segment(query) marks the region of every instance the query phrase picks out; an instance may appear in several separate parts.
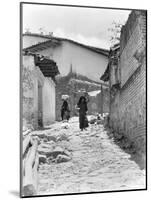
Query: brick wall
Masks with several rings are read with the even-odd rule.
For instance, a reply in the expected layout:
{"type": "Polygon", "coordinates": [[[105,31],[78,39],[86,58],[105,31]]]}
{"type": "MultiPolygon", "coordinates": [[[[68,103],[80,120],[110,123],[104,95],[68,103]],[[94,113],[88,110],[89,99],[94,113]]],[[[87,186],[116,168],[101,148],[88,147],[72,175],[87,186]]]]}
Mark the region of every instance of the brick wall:
{"type": "Polygon", "coordinates": [[[146,35],[146,22],[145,18],[144,13],[137,13],[137,15],[131,14],[128,20],[129,23],[126,24],[124,28],[125,32],[122,30],[121,43],[121,54],[120,58],[121,76],[121,89],[116,92],[115,96],[111,99],[110,114],[110,126],[116,131],[124,134],[129,137],[131,141],[133,141],[138,149],[144,152],[145,151],[146,131],[146,60],[145,51],[146,39],[145,41],[146,35]],[[137,19],[133,20],[133,16],[137,17],[137,19]],[[129,33],[129,37],[123,34],[129,33]],[[130,27],[129,22],[131,25],[130,27]]]}
{"type": "Polygon", "coordinates": [[[112,128],[113,127],[115,131],[126,134],[132,141],[135,141],[136,145],[136,146],[141,147],[139,146],[141,145],[137,144],[141,137],[142,144],[141,142],[142,149],[142,151],[144,147],[142,146],[143,142],[144,139],[145,141],[146,125],[146,91],[145,87],[146,67],[144,62],[143,66],[139,67],[127,83],[122,89],[122,90],[117,93],[111,104],[110,120],[110,124],[112,128]]]}

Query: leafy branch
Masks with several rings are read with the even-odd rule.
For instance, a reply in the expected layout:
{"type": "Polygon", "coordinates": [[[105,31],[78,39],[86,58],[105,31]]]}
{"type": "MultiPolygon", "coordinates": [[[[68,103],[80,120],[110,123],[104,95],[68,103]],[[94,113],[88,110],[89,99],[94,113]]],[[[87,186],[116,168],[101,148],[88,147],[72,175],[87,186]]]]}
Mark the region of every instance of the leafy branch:
{"type": "Polygon", "coordinates": [[[110,39],[111,43],[114,44],[120,42],[120,37],[121,29],[124,23],[113,21],[112,23],[112,27],[107,29],[109,30],[107,31],[111,32],[110,39]]]}

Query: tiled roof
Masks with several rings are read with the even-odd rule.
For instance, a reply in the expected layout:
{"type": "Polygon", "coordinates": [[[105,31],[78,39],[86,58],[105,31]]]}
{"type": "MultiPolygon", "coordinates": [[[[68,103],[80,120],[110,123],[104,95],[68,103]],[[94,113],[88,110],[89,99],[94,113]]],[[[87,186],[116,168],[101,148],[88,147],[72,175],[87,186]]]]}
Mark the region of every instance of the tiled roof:
{"type": "Polygon", "coordinates": [[[46,58],[40,59],[39,57],[35,57],[35,65],[39,67],[45,77],[52,77],[52,78],[59,74],[59,71],[57,66],[55,62],[52,60],[46,58]]]}
{"type": "Polygon", "coordinates": [[[48,35],[44,35],[33,33],[26,33],[22,35],[25,36],[31,36],[44,38],[49,40],[42,42],[41,42],[35,45],[33,45],[24,49],[25,50],[35,52],[41,50],[46,49],[53,45],[54,45],[58,46],[57,45],[61,44],[62,41],[66,41],[70,42],[74,44],[90,50],[97,53],[101,54],[105,56],[108,56],[109,50],[95,47],[89,46],[75,41],[70,39],[63,38],[57,37],[53,37],[48,35]]]}
{"type": "Polygon", "coordinates": [[[54,61],[44,56],[40,56],[39,54],[28,52],[23,51],[23,55],[26,56],[34,56],[34,61],[36,66],[38,66],[45,77],[51,77],[53,78],[60,73],[58,69],[58,67],[54,61]]]}

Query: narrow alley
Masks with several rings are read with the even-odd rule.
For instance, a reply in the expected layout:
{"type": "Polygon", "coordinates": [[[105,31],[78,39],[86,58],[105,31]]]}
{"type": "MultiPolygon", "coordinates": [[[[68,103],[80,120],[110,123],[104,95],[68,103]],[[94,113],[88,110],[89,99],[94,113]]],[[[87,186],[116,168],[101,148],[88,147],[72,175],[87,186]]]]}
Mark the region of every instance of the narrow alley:
{"type": "Polygon", "coordinates": [[[38,150],[40,163],[38,171],[38,194],[42,195],[49,194],[49,195],[58,194],[77,193],[92,192],[111,191],[116,190],[143,189],[145,188],[145,170],[141,170],[137,164],[132,160],[130,159],[130,155],[126,153],[114,143],[114,139],[109,137],[102,124],[95,125],[91,123],[87,130],[81,131],[79,129],[78,117],[74,117],[70,119],[69,124],[58,122],[54,123],[47,129],[39,131],[34,131],[32,135],[38,136],[39,142],[38,150]]]}
{"type": "Polygon", "coordinates": [[[147,161],[146,147],[147,137],[147,118],[146,111],[147,107],[146,96],[146,77],[147,69],[146,62],[147,54],[146,50],[147,18],[147,14],[146,10],[124,9],[114,9],[102,8],[95,10],[94,6],[92,10],[70,6],[70,9],[65,6],[52,6],[45,5],[45,9],[37,8],[30,13],[30,9],[24,8],[24,13],[25,27],[31,27],[32,32],[28,28],[22,31],[21,68],[21,87],[22,91],[21,98],[21,160],[21,196],[26,197],[46,195],[70,194],[117,191],[140,190],[147,190],[147,184],[146,167],[147,161]],[[36,22],[39,15],[41,19],[40,24],[36,22]],[[40,26],[47,25],[45,30],[40,26]]]}

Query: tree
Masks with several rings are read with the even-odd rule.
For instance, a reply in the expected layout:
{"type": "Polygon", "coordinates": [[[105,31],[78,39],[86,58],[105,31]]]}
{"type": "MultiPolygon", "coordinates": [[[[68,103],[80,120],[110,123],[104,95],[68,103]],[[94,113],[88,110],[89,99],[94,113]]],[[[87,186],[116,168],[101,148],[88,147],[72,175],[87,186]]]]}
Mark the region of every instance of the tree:
{"type": "Polygon", "coordinates": [[[110,40],[112,44],[113,45],[120,42],[120,37],[121,29],[124,24],[124,21],[122,24],[121,22],[117,22],[113,21],[112,23],[112,27],[107,30],[111,32],[110,39],[110,40]]]}

